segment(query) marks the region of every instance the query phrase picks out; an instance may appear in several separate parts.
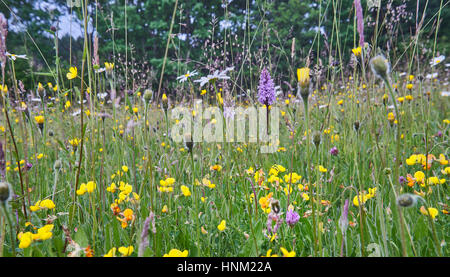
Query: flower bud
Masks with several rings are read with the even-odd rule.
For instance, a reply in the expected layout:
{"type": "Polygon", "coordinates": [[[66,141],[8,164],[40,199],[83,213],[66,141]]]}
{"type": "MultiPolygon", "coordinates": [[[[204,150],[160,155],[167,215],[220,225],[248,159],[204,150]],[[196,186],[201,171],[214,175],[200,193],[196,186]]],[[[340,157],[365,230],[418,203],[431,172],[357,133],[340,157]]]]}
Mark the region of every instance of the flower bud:
{"type": "Polygon", "coordinates": [[[337,156],[339,152],[337,148],[338,147],[334,147],[330,149],[330,154],[333,156],[337,156]]]}
{"type": "Polygon", "coordinates": [[[146,104],[148,104],[151,100],[153,95],[153,91],[151,89],[147,89],[144,91],[144,95],[143,97],[146,104]]]}
{"type": "Polygon", "coordinates": [[[59,171],[62,167],[62,163],[60,159],[56,160],[53,167],[55,171],[59,171]]]}
{"type": "Polygon", "coordinates": [[[310,91],[309,86],[310,88],[310,69],[308,68],[301,68],[297,70],[298,83],[298,87],[301,97],[302,97],[304,102],[307,103],[310,91]]]}
{"type": "Polygon", "coordinates": [[[376,76],[385,80],[387,80],[388,75],[390,71],[390,65],[387,59],[382,55],[378,55],[371,59],[370,63],[372,71],[376,76]]]}
{"type": "Polygon", "coordinates": [[[44,93],[45,91],[45,90],[42,84],[41,84],[39,81],[37,90],[40,97],[42,98],[46,95],[44,93]]]}
{"type": "Polygon", "coordinates": [[[168,99],[165,93],[162,95],[162,106],[164,111],[167,111],[168,107],[168,99]]]}
{"type": "Polygon", "coordinates": [[[184,139],[185,144],[187,149],[188,149],[189,152],[191,152],[193,147],[193,143],[191,134],[185,134],[184,139]]]}
{"type": "Polygon", "coordinates": [[[386,175],[390,175],[392,172],[391,168],[385,168],[384,171],[385,176],[386,175]]]}
{"type": "Polygon", "coordinates": [[[314,132],[313,137],[312,139],[314,144],[316,147],[316,148],[320,145],[321,141],[321,136],[320,132],[316,132],[318,131],[314,132]]]}
{"type": "Polygon", "coordinates": [[[278,200],[272,199],[271,204],[271,208],[277,215],[280,211],[280,205],[278,200]]]}
{"type": "Polygon", "coordinates": [[[358,132],[360,127],[360,122],[359,121],[355,121],[353,125],[355,132],[358,132]]]}

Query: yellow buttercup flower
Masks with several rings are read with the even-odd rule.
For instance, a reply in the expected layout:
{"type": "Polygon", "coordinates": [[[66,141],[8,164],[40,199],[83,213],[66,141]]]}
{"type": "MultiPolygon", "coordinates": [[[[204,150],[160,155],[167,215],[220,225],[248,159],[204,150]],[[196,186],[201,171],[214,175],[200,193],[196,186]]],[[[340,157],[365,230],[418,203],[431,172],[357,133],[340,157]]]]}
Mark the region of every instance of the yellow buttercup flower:
{"type": "Polygon", "coordinates": [[[73,139],[68,141],[70,145],[71,143],[72,147],[77,147],[81,141],[82,140],[80,140],[76,138],[73,139]]]}
{"type": "Polygon", "coordinates": [[[189,252],[188,251],[188,250],[181,251],[177,249],[171,249],[168,254],[164,254],[163,257],[187,257],[189,252]]]}
{"type": "Polygon", "coordinates": [[[272,254],[272,249],[269,249],[266,254],[267,255],[261,257],[278,257],[278,255],[274,254],[272,256],[271,252],[272,254]]]}
{"type": "Polygon", "coordinates": [[[394,122],[395,118],[395,116],[391,111],[388,115],[388,121],[393,122],[394,122]]]}
{"type": "Polygon", "coordinates": [[[295,251],[290,251],[290,252],[284,248],[282,247],[280,247],[281,252],[283,253],[283,257],[295,257],[296,254],[295,251]]]}
{"type": "Polygon", "coordinates": [[[68,79],[71,80],[77,77],[77,68],[75,67],[70,67],[69,71],[66,76],[67,76],[68,79]]]}
{"type": "Polygon", "coordinates": [[[134,247],[132,246],[128,246],[130,247],[119,247],[118,251],[125,257],[131,255],[133,253],[134,247]]]}
{"type": "Polygon", "coordinates": [[[353,54],[357,57],[361,56],[362,49],[360,48],[362,47],[356,47],[358,48],[353,48],[352,50],[353,54]]]}
{"type": "Polygon", "coordinates": [[[108,251],[109,252],[102,257],[117,257],[115,256],[117,249],[118,248],[114,247],[108,251]]]}
{"type": "Polygon", "coordinates": [[[106,62],[104,63],[105,65],[105,70],[108,74],[112,73],[114,67],[114,63],[110,63],[106,62]]]}
{"type": "Polygon", "coordinates": [[[18,238],[20,242],[19,244],[19,248],[24,249],[29,247],[33,241],[33,234],[31,232],[27,232],[25,233],[19,233],[18,238]]]}
{"type": "Polygon", "coordinates": [[[41,116],[36,116],[34,117],[37,124],[43,124],[45,120],[44,116],[40,115],[41,116]]]}
{"type": "Polygon", "coordinates": [[[218,228],[218,230],[222,232],[223,231],[226,229],[226,221],[224,220],[222,220],[220,224],[219,224],[217,228],[218,228]]]}
{"type": "Polygon", "coordinates": [[[3,94],[6,94],[8,90],[8,88],[6,84],[4,85],[0,85],[0,89],[3,94]]]}
{"type": "Polygon", "coordinates": [[[185,197],[191,196],[191,193],[188,187],[184,185],[183,185],[180,187],[182,192],[185,197]]]}
{"type": "Polygon", "coordinates": [[[53,224],[48,224],[43,227],[38,229],[38,231],[37,235],[35,239],[43,240],[47,240],[51,238],[52,236],[52,232],[51,232],[54,226],[53,224]]]}
{"type": "Polygon", "coordinates": [[[423,206],[421,206],[420,211],[422,214],[430,216],[433,220],[439,213],[439,211],[435,208],[428,208],[428,212],[427,209],[423,206]]]}

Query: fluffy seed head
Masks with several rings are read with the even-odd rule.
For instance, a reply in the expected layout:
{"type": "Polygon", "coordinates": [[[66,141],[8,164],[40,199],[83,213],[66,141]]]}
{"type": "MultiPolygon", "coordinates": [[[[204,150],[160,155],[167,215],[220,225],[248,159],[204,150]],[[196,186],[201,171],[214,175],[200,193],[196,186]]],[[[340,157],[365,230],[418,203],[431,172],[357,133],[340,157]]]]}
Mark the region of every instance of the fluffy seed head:
{"type": "Polygon", "coordinates": [[[408,193],[400,195],[399,195],[397,199],[397,205],[401,206],[402,207],[411,207],[415,205],[416,205],[418,197],[419,199],[420,197],[420,196],[408,193]]]}
{"type": "Polygon", "coordinates": [[[388,75],[390,71],[390,65],[387,59],[382,55],[377,55],[371,59],[370,63],[372,71],[376,76],[383,79],[387,79],[388,75]]]}

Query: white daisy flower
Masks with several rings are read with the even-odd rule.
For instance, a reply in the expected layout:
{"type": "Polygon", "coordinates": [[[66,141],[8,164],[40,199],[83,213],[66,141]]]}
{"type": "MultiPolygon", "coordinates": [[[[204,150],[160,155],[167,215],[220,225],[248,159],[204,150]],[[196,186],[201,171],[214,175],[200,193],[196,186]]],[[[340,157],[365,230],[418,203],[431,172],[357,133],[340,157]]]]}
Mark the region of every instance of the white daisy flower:
{"type": "Polygon", "coordinates": [[[177,80],[180,82],[184,82],[188,80],[188,78],[189,78],[198,74],[199,73],[195,70],[192,72],[189,71],[185,74],[177,77],[177,80]]]}
{"type": "Polygon", "coordinates": [[[12,54],[8,52],[6,52],[6,54],[10,59],[15,61],[18,58],[25,59],[29,59],[25,56],[27,55],[20,55],[12,54]]]}
{"type": "Polygon", "coordinates": [[[234,67],[229,67],[225,69],[226,70],[220,72],[217,70],[211,75],[205,76],[207,77],[202,77],[199,79],[194,81],[194,82],[198,82],[200,83],[200,87],[203,87],[206,83],[213,82],[214,82],[219,79],[226,80],[231,78],[225,74],[229,71],[235,70],[234,69],[234,67]]]}
{"type": "Polygon", "coordinates": [[[436,57],[432,59],[430,63],[432,65],[430,66],[435,66],[440,63],[445,59],[445,56],[441,55],[441,56],[436,57]]]}

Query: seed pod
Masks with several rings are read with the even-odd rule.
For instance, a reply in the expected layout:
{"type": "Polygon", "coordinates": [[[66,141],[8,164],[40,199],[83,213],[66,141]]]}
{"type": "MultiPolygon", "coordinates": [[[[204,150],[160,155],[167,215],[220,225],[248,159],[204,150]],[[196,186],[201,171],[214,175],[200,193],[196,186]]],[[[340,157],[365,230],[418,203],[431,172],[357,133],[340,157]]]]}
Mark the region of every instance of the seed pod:
{"type": "Polygon", "coordinates": [[[54,165],[54,169],[55,171],[59,171],[62,167],[62,163],[60,159],[59,159],[55,161],[54,165]]]}
{"type": "Polygon", "coordinates": [[[0,182],[0,203],[3,204],[7,202],[10,198],[11,194],[10,184],[5,182],[0,182]]]}
{"type": "Polygon", "coordinates": [[[191,152],[193,147],[193,143],[191,134],[185,134],[184,139],[185,144],[187,149],[188,149],[189,152],[191,152]]]}
{"type": "Polygon", "coordinates": [[[151,89],[147,89],[144,91],[144,95],[143,97],[146,104],[148,104],[151,100],[153,95],[153,91],[151,89]]]}
{"type": "Polygon", "coordinates": [[[387,80],[388,75],[390,71],[390,65],[387,59],[382,55],[378,55],[371,59],[370,63],[372,71],[376,76],[385,80],[387,80]]]}
{"type": "Polygon", "coordinates": [[[316,132],[318,131],[314,132],[313,137],[313,142],[316,147],[317,148],[318,148],[321,142],[321,136],[320,132],[316,132]]]}
{"type": "Polygon", "coordinates": [[[278,200],[272,199],[271,204],[271,208],[277,215],[280,211],[280,205],[278,200]]]}
{"type": "Polygon", "coordinates": [[[400,195],[399,195],[396,202],[398,203],[396,204],[402,207],[411,207],[415,205],[416,205],[418,197],[419,199],[420,197],[420,196],[408,193],[400,195]]]}
{"type": "Polygon", "coordinates": [[[360,122],[359,121],[355,121],[353,125],[355,132],[358,132],[360,127],[360,122]]]}

